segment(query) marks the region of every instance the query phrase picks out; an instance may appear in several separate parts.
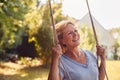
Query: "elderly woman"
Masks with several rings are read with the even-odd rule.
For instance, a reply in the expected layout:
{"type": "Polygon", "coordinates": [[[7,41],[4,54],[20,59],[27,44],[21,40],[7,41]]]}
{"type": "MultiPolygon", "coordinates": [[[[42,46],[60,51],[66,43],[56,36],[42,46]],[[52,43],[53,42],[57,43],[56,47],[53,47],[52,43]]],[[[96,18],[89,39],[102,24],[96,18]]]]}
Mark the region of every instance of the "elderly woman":
{"type": "Polygon", "coordinates": [[[100,46],[96,46],[97,50],[97,55],[99,55],[102,61],[98,69],[97,63],[97,59],[95,55],[90,51],[86,50],[82,50],[82,49],[78,47],[80,43],[80,35],[77,28],[73,22],[64,20],[60,22],[55,25],[57,33],[58,38],[60,43],[54,46],[53,45],[52,52],[52,61],[50,70],[48,80],[104,80],[105,76],[104,68],[105,64],[105,49],[100,46]],[[62,59],[62,64],[61,62],[62,59]]]}

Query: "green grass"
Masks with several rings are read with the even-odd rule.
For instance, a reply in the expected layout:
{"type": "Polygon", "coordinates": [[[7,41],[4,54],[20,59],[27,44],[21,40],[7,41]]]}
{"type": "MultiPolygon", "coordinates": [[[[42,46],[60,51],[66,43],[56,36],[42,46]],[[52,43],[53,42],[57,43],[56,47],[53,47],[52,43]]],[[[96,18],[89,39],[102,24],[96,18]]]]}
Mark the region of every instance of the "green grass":
{"type": "MultiPolygon", "coordinates": [[[[9,62],[5,63],[6,62],[0,62],[0,80],[47,80],[48,73],[49,69],[46,69],[39,66],[33,67],[24,67],[20,65],[9,62]]],[[[107,72],[109,79],[110,80],[120,80],[120,61],[114,61],[110,60],[112,61],[107,61],[106,68],[107,66],[107,72]]]]}

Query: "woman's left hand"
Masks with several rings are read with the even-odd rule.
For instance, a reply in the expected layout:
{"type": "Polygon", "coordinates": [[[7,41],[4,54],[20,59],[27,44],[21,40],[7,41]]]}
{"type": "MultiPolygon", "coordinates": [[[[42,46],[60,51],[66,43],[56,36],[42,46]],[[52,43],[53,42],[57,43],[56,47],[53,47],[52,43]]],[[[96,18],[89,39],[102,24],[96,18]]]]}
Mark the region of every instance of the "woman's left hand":
{"type": "Polygon", "coordinates": [[[98,45],[96,46],[97,50],[97,55],[101,57],[101,58],[105,58],[105,48],[104,48],[101,46],[98,45]]]}

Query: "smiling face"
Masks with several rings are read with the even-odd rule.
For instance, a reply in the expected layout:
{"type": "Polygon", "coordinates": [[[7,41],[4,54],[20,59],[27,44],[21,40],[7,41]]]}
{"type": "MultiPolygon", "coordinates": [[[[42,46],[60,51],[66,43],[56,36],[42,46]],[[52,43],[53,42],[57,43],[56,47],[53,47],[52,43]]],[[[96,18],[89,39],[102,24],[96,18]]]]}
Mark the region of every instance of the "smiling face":
{"type": "Polygon", "coordinates": [[[62,33],[63,37],[61,40],[63,45],[64,44],[65,44],[67,48],[72,48],[77,47],[80,43],[80,37],[77,27],[71,24],[69,24],[63,29],[62,33]]]}

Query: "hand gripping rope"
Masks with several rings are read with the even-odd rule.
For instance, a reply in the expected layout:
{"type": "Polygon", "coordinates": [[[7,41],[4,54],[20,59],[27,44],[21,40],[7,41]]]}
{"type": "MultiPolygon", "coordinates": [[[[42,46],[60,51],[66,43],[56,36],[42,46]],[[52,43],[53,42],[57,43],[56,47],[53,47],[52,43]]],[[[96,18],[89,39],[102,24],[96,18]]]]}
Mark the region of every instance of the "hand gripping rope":
{"type": "MultiPolygon", "coordinates": [[[[88,0],[86,0],[87,6],[88,9],[91,22],[94,35],[95,41],[96,41],[96,45],[99,45],[96,33],[93,21],[91,14],[91,12],[89,6],[88,0]]],[[[108,77],[105,67],[105,65],[103,65],[103,66],[107,80],[109,80],[108,77]]],[[[97,57],[97,65],[98,63],[98,55],[97,57]]],[[[101,59],[102,64],[103,62],[103,60],[101,59]]]]}
{"type": "MultiPolygon", "coordinates": [[[[53,38],[54,42],[54,45],[57,45],[59,42],[56,32],[55,28],[55,24],[53,16],[53,13],[51,5],[51,1],[49,0],[50,13],[51,17],[52,24],[53,28],[53,36],[54,40],[53,38]]],[[[68,79],[68,80],[72,80],[69,74],[66,70],[65,66],[61,58],[58,60],[60,61],[62,66],[63,66],[63,69],[68,79]]]]}

